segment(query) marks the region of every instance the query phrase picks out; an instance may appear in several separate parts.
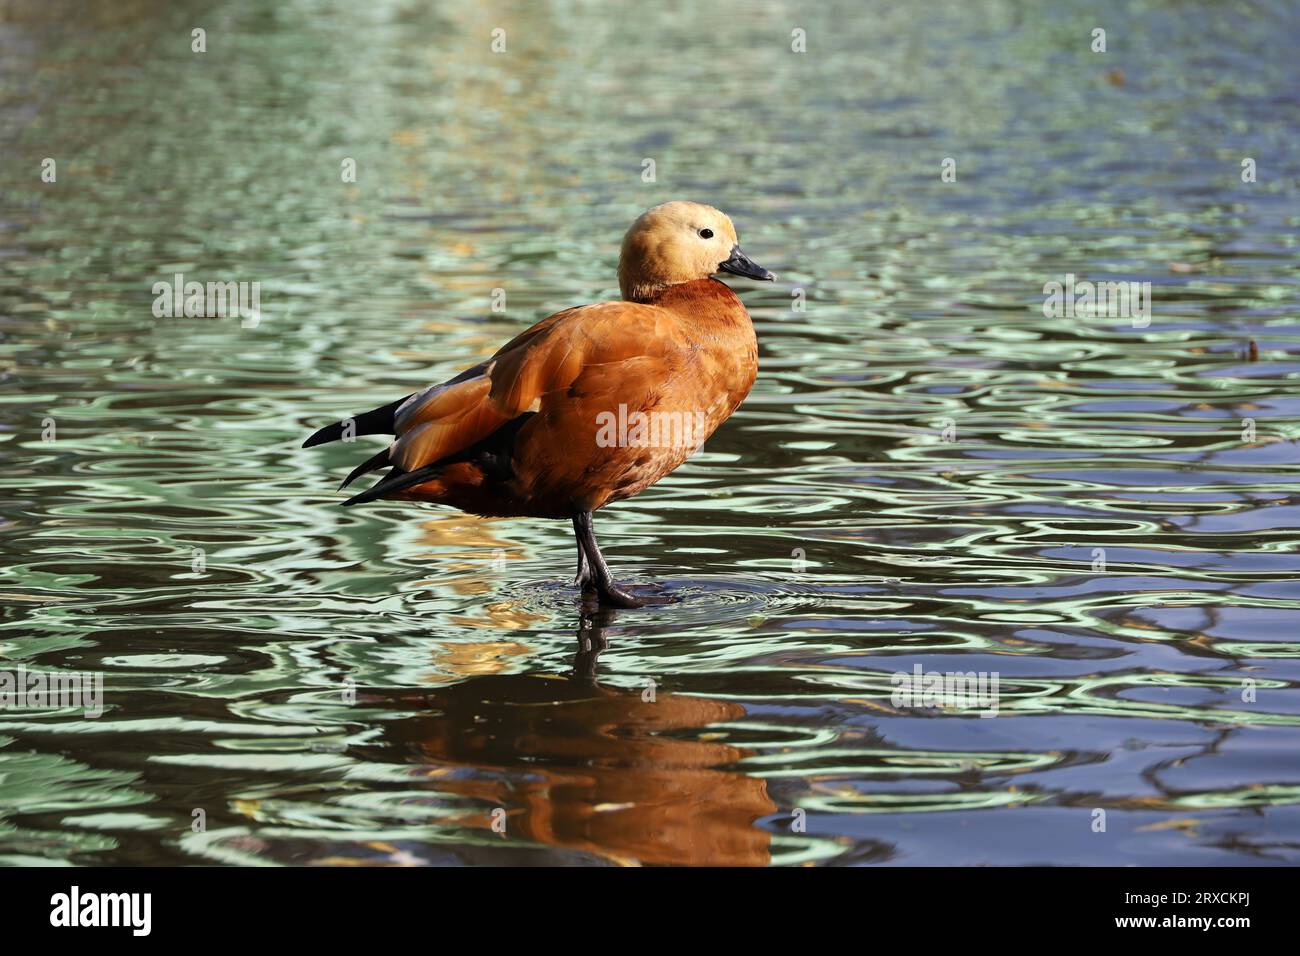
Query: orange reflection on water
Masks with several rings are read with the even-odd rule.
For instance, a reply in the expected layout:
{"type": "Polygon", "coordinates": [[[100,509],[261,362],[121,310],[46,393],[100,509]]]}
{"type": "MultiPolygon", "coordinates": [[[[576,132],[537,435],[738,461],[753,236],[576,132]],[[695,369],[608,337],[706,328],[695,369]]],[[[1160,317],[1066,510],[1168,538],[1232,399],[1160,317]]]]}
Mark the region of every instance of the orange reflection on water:
{"type": "MultiPolygon", "coordinates": [[[[744,709],[735,703],[658,692],[651,701],[640,691],[603,687],[584,681],[534,675],[499,675],[474,678],[389,705],[418,706],[422,713],[389,725],[384,738],[438,775],[438,788],[506,810],[507,838],[585,852],[624,863],[696,865],[765,865],[770,861],[769,835],[754,822],[775,810],[763,780],[729,770],[746,752],[724,743],[700,740],[682,732],[744,717],[744,709]],[[473,774],[447,773],[468,768],[473,774]]],[[[460,820],[466,826],[490,829],[492,809],[460,820]]]]}

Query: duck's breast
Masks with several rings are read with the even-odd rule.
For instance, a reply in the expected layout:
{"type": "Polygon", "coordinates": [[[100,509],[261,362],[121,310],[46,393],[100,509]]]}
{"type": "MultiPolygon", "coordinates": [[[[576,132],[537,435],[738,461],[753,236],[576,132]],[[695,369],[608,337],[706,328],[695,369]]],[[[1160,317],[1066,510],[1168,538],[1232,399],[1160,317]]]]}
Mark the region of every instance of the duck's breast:
{"type": "Polygon", "coordinates": [[[738,298],[722,283],[708,280],[673,289],[649,308],[629,309],[615,326],[602,328],[603,337],[588,339],[581,370],[567,389],[544,395],[537,418],[521,432],[517,486],[522,497],[589,511],[636,494],[677,468],[701,446],[747,396],[757,371],[757,349],[752,324],[738,298]]]}

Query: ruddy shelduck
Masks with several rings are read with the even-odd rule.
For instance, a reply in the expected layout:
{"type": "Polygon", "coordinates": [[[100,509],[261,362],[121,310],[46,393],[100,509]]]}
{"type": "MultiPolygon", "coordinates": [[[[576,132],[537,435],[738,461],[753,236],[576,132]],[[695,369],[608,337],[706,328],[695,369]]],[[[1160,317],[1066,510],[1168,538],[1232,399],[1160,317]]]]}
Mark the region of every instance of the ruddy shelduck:
{"type": "Polygon", "coordinates": [[[622,300],[571,308],[552,315],[518,335],[487,360],[445,382],[319,430],[304,442],[305,448],[353,435],[392,434],[392,444],[353,470],[342,486],[371,471],[389,466],[389,472],[368,490],[345,501],[346,506],[389,497],[446,504],[480,516],[570,518],[578,546],[577,584],[607,605],[636,608],[646,602],[615,582],[596,542],[592,515],[599,508],[636,495],[677,468],[733,413],[752,388],[757,369],[757,343],[752,322],[740,299],[713,274],[723,272],[764,281],[777,278],[741,252],[732,221],[715,207],[677,200],[657,206],[640,215],[624,237],[618,271],[622,300]]]}

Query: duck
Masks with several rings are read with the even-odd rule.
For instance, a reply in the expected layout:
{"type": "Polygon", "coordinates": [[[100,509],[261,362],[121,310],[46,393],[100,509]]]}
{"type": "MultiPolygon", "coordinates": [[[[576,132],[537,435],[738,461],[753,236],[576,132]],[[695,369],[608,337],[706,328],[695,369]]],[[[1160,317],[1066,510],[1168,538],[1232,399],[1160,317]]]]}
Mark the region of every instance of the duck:
{"type": "Polygon", "coordinates": [[[623,237],[617,269],[621,299],[564,309],[521,332],[488,358],[445,381],[319,429],[302,443],[305,448],[364,435],[392,435],[389,445],[353,469],[339,490],[372,472],[388,469],[372,486],[341,503],[350,507],[382,499],[434,503],[484,517],[565,519],[571,521],[577,547],[576,586],[603,607],[634,608],[660,602],[616,581],[596,541],[593,516],[598,510],[641,493],[680,466],[736,411],[754,385],[758,367],[757,339],[751,318],[736,293],[717,274],[766,281],[777,278],[742,251],[732,219],[711,205],[681,200],[654,206],[638,217],[623,237]]]}

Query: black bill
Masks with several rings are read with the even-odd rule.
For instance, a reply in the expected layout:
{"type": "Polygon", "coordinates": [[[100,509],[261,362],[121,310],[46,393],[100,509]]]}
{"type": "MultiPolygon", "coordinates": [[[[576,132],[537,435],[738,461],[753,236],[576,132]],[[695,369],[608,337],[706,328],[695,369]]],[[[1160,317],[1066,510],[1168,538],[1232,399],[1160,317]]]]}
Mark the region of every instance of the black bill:
{"type": "Polygon", "coordinates": [[[727,260],[719,264],[718,270],[753,279],[772,281],[778,277],[749,258],[737,245],[732,248],[730,256],[727,260]]]}

